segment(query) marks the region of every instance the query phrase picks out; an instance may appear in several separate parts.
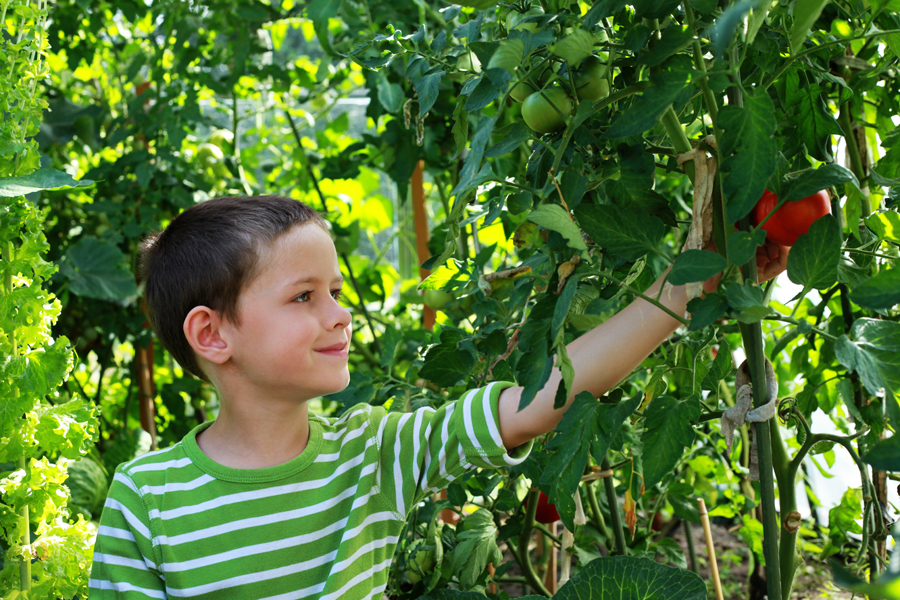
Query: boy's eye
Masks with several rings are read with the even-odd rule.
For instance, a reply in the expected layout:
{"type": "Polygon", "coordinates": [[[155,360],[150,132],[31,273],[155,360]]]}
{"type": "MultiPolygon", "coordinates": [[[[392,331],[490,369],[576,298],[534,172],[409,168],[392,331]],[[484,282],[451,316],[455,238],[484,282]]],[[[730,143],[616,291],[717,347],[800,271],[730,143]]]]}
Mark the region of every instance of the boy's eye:
{"type": "MultiPolygon", "coordinates": [[[[305,303],[309,301],[309,296],[313,291],[308,291],[302,293],[295,298],[295,300],[300,302],[305,303]]],[[[331,290],[331,296],[336,300],[340,299],[341,294],[342,290],[341,289],[331,290]]]]}

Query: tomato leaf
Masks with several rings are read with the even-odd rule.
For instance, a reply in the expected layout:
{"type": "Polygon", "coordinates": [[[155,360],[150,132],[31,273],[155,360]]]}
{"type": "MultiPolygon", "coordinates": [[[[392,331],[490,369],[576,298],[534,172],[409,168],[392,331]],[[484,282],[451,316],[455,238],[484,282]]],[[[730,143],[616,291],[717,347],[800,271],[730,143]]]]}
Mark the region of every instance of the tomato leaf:
{"type": "Polygon", "coordinates": [[[790,251],[787,264],[788,276],[791,281],[808,289],[824,289],[837,282],[837,277],[841,243],[840,231],[836,219],[830,215],[825,215],[814,222],[807,233],[800,236],[790,251]]]}
{"type": "Polygon", "coordinates": [[[469,351],[465,349],[457,348],[457,342],[444,343],[443,341],[439,344],[431,347],[426,354],[422,368],[419,372],[420,376],[442,387],[451,387],[462,379],[467,379],[475,363],[475,359],[469,351]]]}
{"type": "Polygon", "coordinates": [[[880,470],[895,472],[900,472],[900,437],[893,436],[887,439],[882,440],[873,445],[870,450],[860,457],[865,462],[880,470]]]}
{"type": "Polygon", "coordinates": [[[776,169],[777,147],[774,136],[776,124],[774,104],[764,92],[744,95],[744,107],[725,106],[719,114],[719,125],[723,131],[719,145],[724,190],[726,198],[726,221],[733,223],[750,213],[764,192],[766,183],[776,169]]]}
{"type": "Polygon", "coordinates": [[[746,14],[759,3],[748,0],[740,0],[724,11],[721,16],[717,18],[715,23],[710,31],[710,38],[712,42],[713,52],[717,59],[722,59],[725,55],[725,53],[732,42],[737,25],[743,21],[746,14]]]}
{"type": "Polygon", "coordinates": [[[85,179],[78,181],[67,173],[50,168],[42,168],[27,175],[16,177],[0,177],[0,197],[12,197],[21,196],[43,190],[52,190],[91,186],[95,181],[85,179]]]}
{"type": "Polygon", "coordinates": [[[794,19],[789,33],[790,41],[791,51],[794,55],[801,49],[810,29],[818,18],[826,4],[830,0],[797,0],[793,7],[793,15],[794,19]]]}
{"type": "Polygon", "coordinates": [[[644,422],[645,430],[641,438],[643,446],[642,454],[644,469],[644,486],[648,491],[672,471],[684,453],[685,449],[691,445],[696,437],[692,423],[698,422],[701,413],[700,398],[693,394],[683,399],[679,399],[669,396],[659,396],[652,401],[644,413],[644,422]]]}
{"type": "Polygon", "coordinates": [[[705,281],[711,277],[723,271],[728,264],[726,259],[717,253],[708,250],[692,249],[681,253],[676,259],[668,275],[668,281],[673,285],[682,285],[688,283],[705,281]]]}
{"type": "Polygon", "coordinates": [[[797,177],[782,183],[782,194],[789,201],[797,201],[829,187],[838,186],[849,181],[859,189],[859,182],[851,171],[837,164],[825,164],[817,169],[804,171],[797,177]]]}
{"type": "Polygon", "coordinates": [[[607,251],[630,261],[634,261],[657,247],[665,232],[662,221],[641,211],[621,208],[609,205],[589,205],[581,204],[574,211],[584,230],[607,251]]]}
{"type": "Polygon", "coordinates": [[[587,30],[579,28],[556,43],[550,46],[550,51],[554,54],[564,59],[571,69],[577,68],[584,59],[591,55],[596,38],[587,30]]]}
{"type": "Polygon", "coordinates": [[[465,588],[472,588],[489,563],[500,564],[503,558],[497,543],[497,528],[493,521],[491,510],[479,509],[465,518],[465,530],[457,535],[458,543],[452,552],[452,566],[453,572],[459,579],[460,585],[465,588]]]}
{"type": "Polygon", "coordinates": [[[678,109],[690,99],[692,66],[690,61],[685,55],[675,55],[666,63],[664,69],[649,76],[651,85],[638,96],[628,110],[617,119],[612,124],[602,137],[606,139],[621,139],[642,133],[655,126],[661,114],[671,105],[678,109]]]}
{"type": "Polygon", "coordinates": [[[420,115],[423,115],[431,110],[437,98],[439,89],[439,84],[445,72],[439,70],[438,71],[424,75],[413,82],[415,88],[418,94],[419,111],[420,115]]]}
{"type": "Polygon", "coordinates": [[[679,4],[679,0],[636,0],[633,4],[635,12],[635,16],[645,19],[660,19],[664,18],[673,12],[679,4]]]}
{"type": "Polygon", "coordinates": [[[688,331],[697,331],[710,325],[718,319],[726,314],[728,306],[728,302],[726,298],[720,294],[716,293],[711,293],[702,298],[695,298],[689,302],[687,308],[692,316],[688,331]]]}
{"type": "MultiPolygon", "coordinates": [[[[544,470],[540,481],[546,490],[551,502],[555,504],[566,527],[572,531],[575,508],[573,494],[579,483],[590,454],[599,462],[605,457],[610,445],[624,422],[640,406],[642,395],[617,403],[600,402],[588,392],[581,392],[575,398],[556,428],[556,434],[547,445],[546,449],[553,452],[544,470]]],[[[611,398],[621,398],[621,391],[610,394],[611,398]]]]}
{"type": "MultiPolygon", "coordinates": [[[[476,178],[479,173],[486,146],[490,141],[494,125],[497,117],[483,118],[472,138],[471,144],[463,166],[460,172],[460,176],[459,181],[451,192],[450,196],[459,196],[461,195],[476,185],[476,178]]],[[[459,118],[465,118],[464,115],[459,118]]]]}
{"type": "Polygon", "coordinates": [[[730,307],[735,311],[737,320],[746,323],[756,323],[774,311],[766,305],[762,288],[748,280],[743,285],[734,281],[729,281],[725,286],[726,298],[730,307]]]}
{"type": "Polygon", "coordinates": [[[729,238],[727,244],[727,254],[729,259],[734,263],[738,265],[743,265],[747,263],[755,256],[756,248],[765,244],[766,234],[765,230],[758,229],[751,232],[745,231],[739,231],[732,234],[729,238]]]}
{"type": "Polygon", "coordinates": [[[581,232],[567,211],[559,205],[553,204],[543,204],[529,214],[528,219],[546,229],[558,232],[566,239],[569,246],[581,252],[585,259],[587,247],[582,237],[581,232]]]}
{"type": "Polygon", "coordinates": [[[687,26],[680,26],[673,24],[664,29],[660,39],[653,42],[648,51],[641,57],[640,62],[650,67],[660,64],[674,54],[680,51],[689,45],[693,39],[693,34],[687,26]]]}
{"type": "Polygon", "coordinates": [[[834,351],[838,361],[851,372],[857,372],[866,388],[873,395],[884,394],[888,413],[894,428],[900,426],[900,407],[897,402],[897,396],[900,392],[900,323],[862,318],[856,320],[851,328],[850,336],[842,335],[834,345],[834,351]]]}
{"type": "Polygon", "coordinates": [[[857,304],[864,307],[875,309],[889,309],[900,303],[900,269],[886,269],[857,287],[851,293],[851,299],[857,304]]]}
{"type": "Polygon", "coordinates": [[[844,135],[837,122],[825,105],[823,97],[823,89],[818,85],[813,84],[806,87],[792,90],[790,102],[793,109],[790,113],[800,135],[800,139],[806,146],[808,153],[819,161],[830,163],[833,159],[830,140],[830,135],[844,135]]]}

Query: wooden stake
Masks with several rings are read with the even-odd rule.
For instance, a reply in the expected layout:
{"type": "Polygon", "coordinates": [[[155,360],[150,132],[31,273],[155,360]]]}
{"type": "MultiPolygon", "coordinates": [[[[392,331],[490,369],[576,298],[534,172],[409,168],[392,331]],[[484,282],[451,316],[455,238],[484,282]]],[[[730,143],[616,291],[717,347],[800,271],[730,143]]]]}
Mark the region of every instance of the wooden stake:
{"type": "MultiPolygon", "coordinates": [[[[414,226],[415,226],[418,260],[420,265],[426,261],[430,256],[427,244],[429,233],[425,203],[423,179],[424,175],[424,160],[418,160],[411,181],[411,190],[414,226]]],[[[432,330],[436,316],[435,310],[423,305],[423,329],[432,330]]],[[[419,272],[422,280],[428,277],[431,271],[420,267],[419,272]]]]}
{"type": "Polygon", "coordinates": [[[707,510],[703,499],[699,497],[698,501],[700,514],[705,536],[713,582],[717,600],[724,600],[721,584],[718,571],[714,544],[707,510]]]}

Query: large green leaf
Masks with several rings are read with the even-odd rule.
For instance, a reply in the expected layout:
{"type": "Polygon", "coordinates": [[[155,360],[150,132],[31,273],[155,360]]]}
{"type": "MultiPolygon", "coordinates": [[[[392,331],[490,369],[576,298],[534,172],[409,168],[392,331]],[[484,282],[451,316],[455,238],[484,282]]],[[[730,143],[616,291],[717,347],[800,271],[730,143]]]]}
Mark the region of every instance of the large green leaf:
{"type": "Polygon", "coordinates": [[[431,110],[438,95],[439,85],[444,73],[443,71],[439,70],[438,71],[426,74],[414,81],[414,86],[418,94],[419,112],[422,116],[431,110]]]}
{"type": "Polygon", "coordinates": [[[307,17],[312,21],[315,32],[323,48],[330,54],[334,54],[329,35],[328,24],[329,18],[335,17],[339,11],[343,0],[312,0],[306,8],[307,12],[307,17]]]}
{"type": "MultiPolygon", "coordinates": [[[[595,399],[589,392],[580,392],[555,429],[556,434],[545,448],[553,452],[541,478],[541,483],[549,489],[548,495],[557,508],[563,521],[570,530],[574,530],[575,505],[573,495],[587,464],[589,455],[593,455],[599,463],[604,458],[610,445],[624,422],[641,404],[642,395],[616,403],[608,403],[595,399]]],[[[610,399],[620,398],[622,393],[610,394],[610,399]]]]}
{"type": "Polygon", "coordinates": [[[790,202],[802,199],[826,188],[837,186],[850,181],[858,188],[859,182],[853,173],[844,167],[836,164],[825,164],[817,169],[804,171],[800,175],[784,184],[782,188],[782,193],[790,202]]]}
{"type": "Polygon", "coordinates": [[[610,205],[592,205],[580,204],[574,211],[582,227],[591,237],[593,241],[612,254],[618,255],[627,260],[632,261],[656,249],[665,232],[662,221],[641,211],[622,208],[610,205]]]}
{"type": "Polygon", "coordinates": [[[693,443],[695,435],[692,423],[698,422],[701,410],[699,396],[691,395],[683,399],[667,396],[659,396],[651,402],[644,414],[645,430],[641,438],[643,445],[642,457],[644,469],[644,486],[648,490],[660,482],[665,475],[671,472],[684,453],[685,449],[693,443]]]}
{"type": "Polygon", "coordinates": [[[734,223],[749,213],[763,194],[766,183],[776,169],[777,146],[774,136],[776,121],[774,104],[764,92],[744,95],[744,107],[725,106],[719,114],[719,126],[723,131],[719,145],[724,192],[727,199],[726,207],[727,221],[734,223]]]}
{"type": "MultiPolygon", "coordinates": [[[[793,108],[792,115],[802,142],[806,145],[808,153],[820,162],[832,162],[830,135],[844,135],[834,117],[825,105],[822,87],[813,84],[803,88],[794,88],[790,85],[788,101],[793,108]]],[[[791,83],[795,80],[790,78],[791,83]]]]}
{"type": "Polygon", "coordinates": [[[571,69],[577,68],[583,60],[592,54],[593,45],[596,41],[595,37],[587,30],[579,28],[574,30],[568,35],[556,43],[550,46],[550,51],[565,60],[571,69]]]}
{"type": "Polygon", "coordinates": [[[11,197],[20,196],[43,190],[50,190],[90,186],[95,182],[91,180],[76,180],[67,173],[50,168],[42,168],[25,176],[0,178],[0,197],[11,197]]]}
{"type": "Polygon", "coordinates": [[[800,236],[790,251],[787,264],[788,275],[791,281],[808,289],[824,289],[837,282],[838,266],[840,257],[841,235],[836,219],[830,215],[825,215],[813,223],[807,233],[800,236]]]}
{"type": "Polygon", "coordinates": [[[598,558],[590,562],[576,575],[563,585],[553,597],[557,600],[704,600],[708,597],[706,586],[700,576],[687,570],[662,565],[650,559],[624,556],[598,558]]]}
{"type": "Polygon", "coordinates": [[[693,282],[702,282],[723,271],[727,265],[727,260],[716,252],[705,250],[694,249],[683,252],[677,257],[668,275],[668,281],[674,285],[680,285],[693,282]]]}
{"type": "Polygon", "coordinates": [[[665,68],[649,76],[651,85],[636,99],[628,110],[613,122],[611,126],[602,136],[607,139],[621,139],[642,133],[655,126],[663,112],[671,105],[680,108],[690,99],[692,66],[689,60],[684,61],[682,55],[677,55],[665,63],[665,68]]]}
{"type": "Polygon", "coordinates": [[[900,323],[862,318],[854,322],[850,332],[850,336],[842,335],[834,345],[834,352],[839,362],[852,372],[857,372],[866,388],[873,395],[884,393],[886,398],[887,410],[895,428],[900,426],[900,409],[897,405],[897,397],[900,392],[900,323]]]}
{"type": "Polygon", "coordinates": [[[864,307],[875,309],[889,309],[900,303],[900,269],[886,269],[852,290],[851,299],[857,304],[864,307]]]}
{"type": "Polygon", "coordinates": [[[132,273],[126,266],[127,258],[117,247],[109,243],[87,235],[69,248],[59,270],[68,280],[69,289],[76,295],[113,301],[122,300],[137,294],[137,287],[132,273]]]}
{"type": "Polygon", "coordinates": [[[862,460],[871,465],[877,469],[894,472],[900,472],[900,438],[895,435],[887,439],[877,442],[868,452],[861,456],[862,460]]]}
{"type": "Polygon", "coordinates": [[[790,32],[790,38],[791,52],[796,53],[802,48],[810,29],[818,18],[828,1],[829,0],[796,0],[793,6],[793,21],[790,32]]]}
{"type": "Polygon", "coordinates": [[[741,284],[735,281],[729,281],[725,287],[726,297],[728,304],[735,312],[738,320],[745,323],[756,323],[773,312],[771,308],[766,304],[762,288],[748,280],[741,284]]]}
{"type": "Polygon", "coordinates": [[[442,343],[429,349],[425,357],[423,365],[419,373],[421,377],[433,382],[442,387],[449,387],[454,385],[460,380],[468,377],[475,362],[474,356],[468,350],[456,348],[456,342],[446,343],[442,343]]]}
{"type": "Polygon", "coordinates": [[[739,0],[726,9],[717,19],[710,31],[710,37],[712,44],[714,55],[719,59],[723,58],[734,37],[735,30],[740,23],[744,21],[745,15],[759,3],[754,1],[746,0],[739,0]]]}
{"type": "Polygon", "coordinates": [[[465,530],[457,535],[458,543],[452,552],[452,566],[453,572],[459,579],[460,585],[465,588],[471,588],[490,562],[499,565],[503,558],[502,553],[497,545],[497,530],[491,511],[484,509],[479,509],[465,518],[465,530]]]}

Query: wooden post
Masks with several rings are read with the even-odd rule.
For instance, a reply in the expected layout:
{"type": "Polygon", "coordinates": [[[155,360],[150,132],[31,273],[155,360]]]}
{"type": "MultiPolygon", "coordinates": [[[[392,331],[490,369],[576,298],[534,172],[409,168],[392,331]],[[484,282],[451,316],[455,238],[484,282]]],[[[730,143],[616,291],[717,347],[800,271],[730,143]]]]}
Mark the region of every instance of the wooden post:
{"type": "MultiPolygon", "coordinates": [[[[416,242],[419,265],[423,264],[430,256],[427,244],[429,237],[429,231],[424,200],[425,200],[423,183],[424,161],[418,160],[411,180],[414,227],[416,234],[416,242]]],[[[428,330],[432,330],[435,322],[436,314],[434,309],[423,305],[422,326],[428,330]]],[[[419,271],[421,280],[426,279],[430,274],[430,270],[424,269],[420,267],[419,271]]]]}
{"type": "Polygon", "coordinates": [[[157,449],[155,421],[155,400],[156,392],[153,374],[154,354],[154,345],[152,339],[145,348],[138,348],[135,357],[137,364],[139,409],[142,428],[151,435],[151,450],[157,449]]]}

